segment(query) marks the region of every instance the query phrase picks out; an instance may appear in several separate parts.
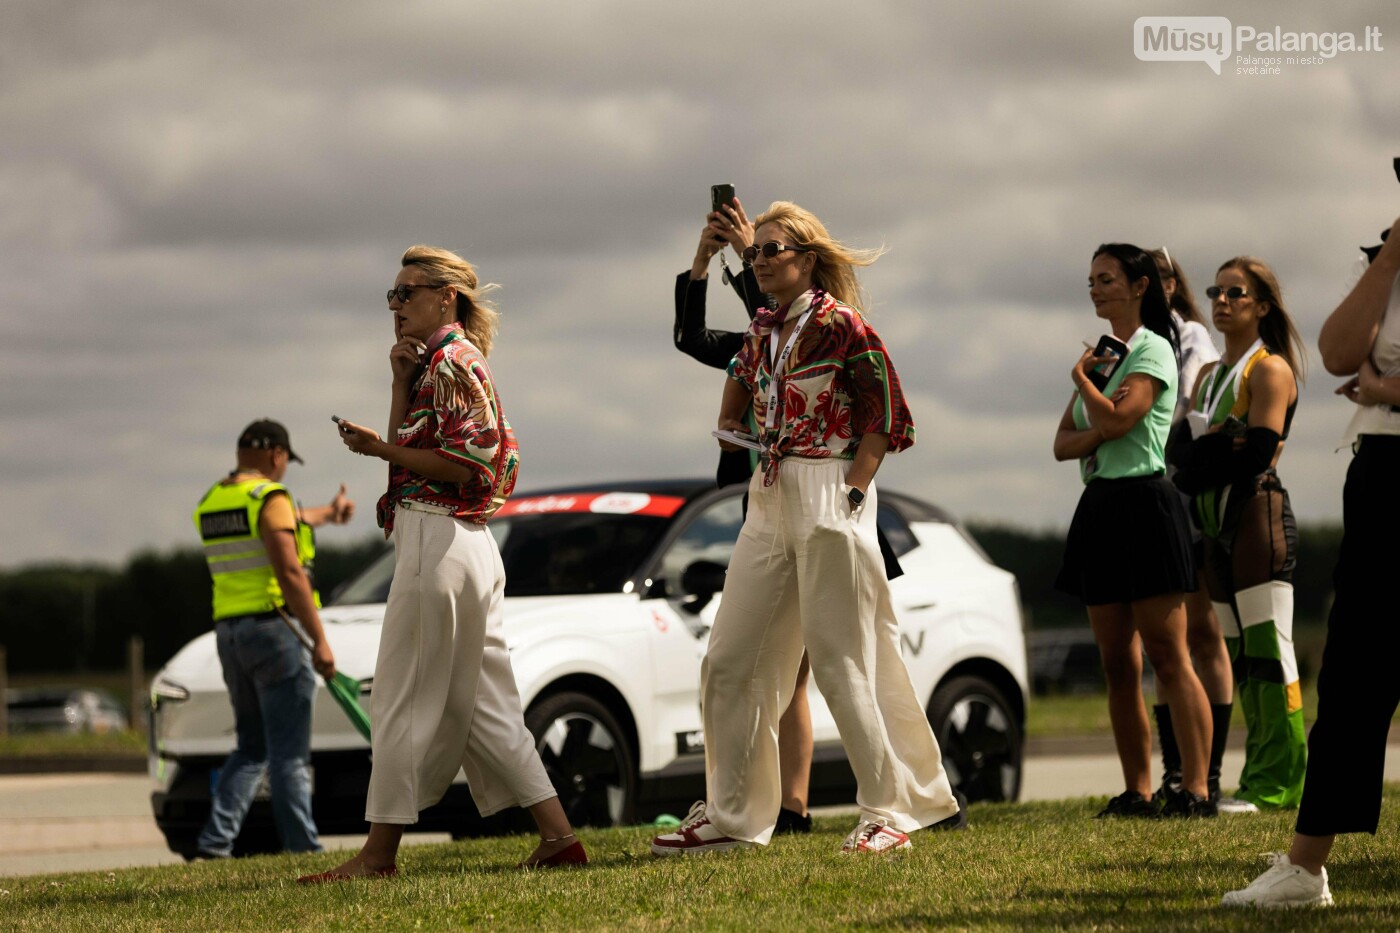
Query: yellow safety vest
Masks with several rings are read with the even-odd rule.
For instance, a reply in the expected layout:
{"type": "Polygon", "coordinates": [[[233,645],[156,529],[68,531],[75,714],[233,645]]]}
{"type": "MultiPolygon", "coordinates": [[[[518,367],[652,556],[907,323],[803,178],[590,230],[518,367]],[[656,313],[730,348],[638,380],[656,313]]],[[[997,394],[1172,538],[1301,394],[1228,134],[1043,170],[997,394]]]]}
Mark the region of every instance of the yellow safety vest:
{"type": "MultiPolygon", "coordinates": [[[[260,476],[231,484],[220,482],[211,488],[196,508],[193,519],[202,541],[213,584],[213,618],[219,619],[270,612],[286,602],[258,530],[259,516],[267,497],[276,492],[288,493],[285,486],[260,476]]],[[[309,570],[315,555],[314,539],[311,527],[298,521],[295,533],[297,557],[302,566],[309,570]]],[[[319,594],[313,589],[315,604],[320,605],[319,594]]]]}

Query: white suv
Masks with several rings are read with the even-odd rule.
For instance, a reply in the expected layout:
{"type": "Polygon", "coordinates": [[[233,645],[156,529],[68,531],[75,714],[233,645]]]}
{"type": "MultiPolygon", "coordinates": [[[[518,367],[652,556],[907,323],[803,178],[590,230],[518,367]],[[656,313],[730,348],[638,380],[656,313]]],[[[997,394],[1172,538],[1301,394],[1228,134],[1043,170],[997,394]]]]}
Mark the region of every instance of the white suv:
{"type": "MultiPolygon", "coordinates": [[[[488,525],[500,547],[507,574],[505,627],[527,721],[573,825],[612,825],[648,820],[704,796],[703,741],[699,703],[699,669],[727,563],[742,523],[741,486],[718,490],[701,480],[570,488],[513,497],[488,525]]],[[[996,567],[948,515],[923,501],[881,489],[878,520],[905,572],[890,584],[901,627],[905,661],[939,740],[952,782],[972,800],[1015,800],[1019,794],[1027,677],[1025,642],[1017,589],[1012,575],[996,567]]],[[[189,855],[209,811],[210,788],[233,743],[233,718],[211,632],[190,642],[156,676],[152,690],[150,766],[153,810],[172,850],[189,855]]],[[[364,803],[370,765],[368,746],[321,687],[316,700],[312,736],[313,809],[321,833],[364,833],[364,803]]],[[[388,552],[340,591],[322,616],[339,668],[370,689],[393,560],[388,552]]],[[[855,785],[828,708],[813,683],[810,694],[815,741],[811,803],[849,803],[855,785]]],[[[457,837],[520,827],[520,810],[482,821],[460,776],[441,803],[424,812],[413,829],[450,832],[457,837]]],[[[267,801],[257,801],[235,851],[268,851],[278,847],[267,801]]]]}

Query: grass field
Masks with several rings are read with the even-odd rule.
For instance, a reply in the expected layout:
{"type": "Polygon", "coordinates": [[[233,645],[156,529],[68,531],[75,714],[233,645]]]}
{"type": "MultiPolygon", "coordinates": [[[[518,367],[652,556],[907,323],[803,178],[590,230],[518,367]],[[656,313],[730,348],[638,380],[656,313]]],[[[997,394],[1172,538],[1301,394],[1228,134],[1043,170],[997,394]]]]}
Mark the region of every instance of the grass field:
{"type": "Polygon", "coordinates": [[[1399,785],[1388,787],[1380,836],[1345,837],[1335,850],[1332,872],[1337,908],[1280,915],[1249,910],[1226,912],[1216,906],[1222,891],[1244,885],[1265,867],[1260,853],[1286,847],[1294,815],[1287,813],[1197,821],[1092,821],[1099,800],[973,807],[967,833],[915,834],[913,851],[882,859],[840,856],[836,851],[849,827],[846,820],[820,819],[811,837],[783,837],[765,849],[681,859],[655,859],[647,853],[651,829],[636,828],[583,832],[593,862],[587,868],[524,873],[511,867],[533,847],[526,836],[408,847],[401,853],[399,878],[304,888],[292,882],[297,874],[333,867],[338,855],[269,856],[238,861],[71,875],[0,879],[0,925],[9,930],[436,930],[461,929],[784,930],[849,928],[962,928],[1231,929],[1328,928],[1394,929],[1400,926],[1400,791],[1399,785]]]}
{"type": "Polygon", "coordinates": [[[145,756],[148,747],[144,734],[130,731],[104,733],[26,733],[0,737],[0,758],[62,757],[69,758],[101,757],[140,758],[145,756]]]}

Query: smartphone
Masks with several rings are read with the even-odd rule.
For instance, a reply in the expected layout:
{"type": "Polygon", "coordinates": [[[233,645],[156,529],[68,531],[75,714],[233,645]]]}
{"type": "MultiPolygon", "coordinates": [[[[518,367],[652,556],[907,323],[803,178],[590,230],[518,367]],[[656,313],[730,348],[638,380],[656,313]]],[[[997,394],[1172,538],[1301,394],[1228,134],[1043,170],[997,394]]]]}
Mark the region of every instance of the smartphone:
{"type": "MultiPolygon", "coordinates": [[[[732,205],[735,195],[735,187],[731,184],[711,185],[711,212],[720,214],[722,218],[728,216],[721,211],[721,207],[726,204],[732,205]]],[[[711,239],[722,247],[728,244],[722,236],[716,236],[711,239]]]]}
{"type": "Polygon", "coordinates": [[[1102,335],[1093,351],[1095,357],[1110,357],[1112,358],[1093,367],[1087,374],[1088,379],[1101,393],[1128,352],[1127,344],[1111,335],[1102,335]]]}
{"type": "Polygon", "coordinates": [[[728,205],[732,207],[735,196],[735,187],[731,184],[711,185],[711,212],[720,212],[723,205],[728,205]]]}

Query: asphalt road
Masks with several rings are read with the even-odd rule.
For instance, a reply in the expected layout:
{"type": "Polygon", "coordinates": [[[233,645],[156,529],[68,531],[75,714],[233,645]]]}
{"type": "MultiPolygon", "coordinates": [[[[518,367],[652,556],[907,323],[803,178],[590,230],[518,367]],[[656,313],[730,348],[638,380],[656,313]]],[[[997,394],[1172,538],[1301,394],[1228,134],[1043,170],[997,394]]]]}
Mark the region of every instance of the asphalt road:
{"type": "MultiPolygon", "coordinates": [[[[150,784],[146,775],[90,774],[0,775],[0,877],[99,870],[181,863],[181,858],[168,851],[152,819],[148,799],[150,784]]],[[[1115,754],[1069,754],[1027,757],[1023,776],[1022,799],[1026,801],[1109,795],[1120,789],[1122,778],[1115,754]]],[[[1385,775],[1389,781],[1400,781],[1400,743],[1388,746],[1385,775]]],[[[323,837],[328,848],[358,848],[364,836],[323,837]]],[[[1244,758],[1241,749],[1226,752],[1224,774],[1238,774],[1244,758]]],[[[407,834],[407,843],[447,842],[447,834],[407,834]]],[[[819,813],[839,812],[846,808],[822,808],[819,813]]]]}

